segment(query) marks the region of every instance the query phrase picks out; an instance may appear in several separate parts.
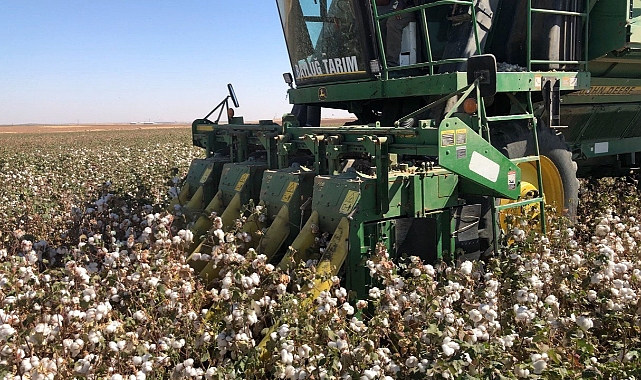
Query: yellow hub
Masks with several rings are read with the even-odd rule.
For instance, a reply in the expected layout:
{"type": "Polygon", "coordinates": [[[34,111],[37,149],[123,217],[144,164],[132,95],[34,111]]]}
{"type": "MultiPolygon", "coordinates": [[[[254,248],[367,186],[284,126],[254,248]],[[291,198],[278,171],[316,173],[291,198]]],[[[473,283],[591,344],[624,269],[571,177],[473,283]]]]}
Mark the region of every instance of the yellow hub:
{"type": "MultiPolygon", "coordinates": [[[[541,170],[544,200],[547,205],[555,206],[559,214],[564,210],[564,189],[561,177],[559,171],[551,160],[544,156],[540,156],[541,170]]],[[[521,185],[520,200],[532,199],[540,195],[537,172],[536,162],[532,161],[519,164],[521,171],[521,185]]],[[[535,217],[539,216],[538,207],[538,203],[534,203],[521,208],[507,209],[500,213],[500,223],[502,228],[506,229],[505,215],[520,215],[524,212],[535,217]]],[[[510,200],[502,200],[501,205],[515,202],[510,200]]]]}

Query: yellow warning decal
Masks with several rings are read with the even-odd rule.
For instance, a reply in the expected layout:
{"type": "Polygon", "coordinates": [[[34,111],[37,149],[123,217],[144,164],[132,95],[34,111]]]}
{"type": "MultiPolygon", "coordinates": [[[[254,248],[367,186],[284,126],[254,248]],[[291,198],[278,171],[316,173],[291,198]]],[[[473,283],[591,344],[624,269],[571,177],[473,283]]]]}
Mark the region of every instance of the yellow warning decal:
{"type": "Polygon", "coordinates": [[[290,182],[287,187],[286,191],[281,199],[282,202],[287,203],[290,201],[299,183],[295,182],[290,182]]]}
{"type": "Polygon", "coordinates": [[[204,184],[210,175],[213,169],[213,167],[206,167],[206,168],[201,177],[199,182],[200,184],[204,184]]]}
{"type": "Polygon", "coordinates": [[[359,196],[359,191],[349,190],[339,210],[339,213],[344,214],[348,214],[354,207],[358,200],[359,196]]]}
{"type": "Polygon", "coordinates": [[[441,132],[441,146],[443,147],[454,146],[455,144],[455,131],[453,130],[446,130],[441,132]]]}
{"type": "Polygon", "coordinates": [[[249,173],[243,173],[240,178],[238,182],[235,187],[235,191],[241,191],[246,181],[249,176],[249,173]]]}
{"type": "Polygon", "coordinates": [[[456,132],[456,145],[465,145],[467,142],[467,130],[465,129],[457,129],[456,132]]]}
{"type": "Polygon", "coordinates": [[[587,90],[582,90],[575,92],[569,94],[569,95],[590,96],[604,96],[621,95],[641,95],[641,86],[592,86],[587,90]]]}

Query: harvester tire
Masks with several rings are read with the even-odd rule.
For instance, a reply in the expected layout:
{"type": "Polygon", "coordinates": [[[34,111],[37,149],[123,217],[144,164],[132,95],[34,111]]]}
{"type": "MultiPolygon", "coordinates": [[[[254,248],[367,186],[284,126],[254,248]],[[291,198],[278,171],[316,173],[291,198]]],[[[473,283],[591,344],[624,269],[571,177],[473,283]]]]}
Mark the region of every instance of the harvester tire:
{"type": "MultiPolygon", "coordinates": [[[[558,175],[563,186],[563,215],[575,222],[578,200],[579,182],[576,175],[577,167],[567,146],[562,135],[550,128],[543,126],[537,129],[539,144],[539,154],[549,159],[554,165],[558,171],[558,175]]],[[[535,148],[532,130],[523,125],[512,123],[512,124],[496,128],[492,132],[491,140],[493,145],[510,159],[535,155],[535,148]]]]}

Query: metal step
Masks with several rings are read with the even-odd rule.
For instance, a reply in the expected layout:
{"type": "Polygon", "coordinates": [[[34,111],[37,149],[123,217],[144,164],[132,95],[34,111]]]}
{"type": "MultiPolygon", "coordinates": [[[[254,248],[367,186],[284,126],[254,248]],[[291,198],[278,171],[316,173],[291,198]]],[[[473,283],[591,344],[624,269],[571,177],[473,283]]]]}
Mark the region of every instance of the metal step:
{"type": "Polygon", "coordinates": [[[529,120],[534,118],[532,114],[517,114],[519,115],[515,115],[497,116],[487,117],[487,121],[490,122],[504,121],[521,120],[529,120]]]}
{"type": "Polygon", "coordinates": [[[503,205],[496,206],[495,210],[499,211],[507,209],[519,207],[528,205],[530,204],[539,203],[543,201],[543,197],[535,197],[537,198],[533,198],[516,202],[503,205]]]}

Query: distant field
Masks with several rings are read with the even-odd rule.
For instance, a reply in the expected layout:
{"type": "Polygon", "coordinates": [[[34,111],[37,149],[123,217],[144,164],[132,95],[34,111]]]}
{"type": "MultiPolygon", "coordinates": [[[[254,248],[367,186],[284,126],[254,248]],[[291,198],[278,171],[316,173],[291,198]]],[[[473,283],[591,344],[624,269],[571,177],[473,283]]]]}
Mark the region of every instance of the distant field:
{"type": "Polygon", "coordinates": [[[71,132],[105,131],[118,130],[132,130],[155,129],[182,128],[187,128],[191,126],[187,123],[165,124],[108,124],[77,124],[55,125],[37,124],[39,125],[0,125],[0,133],[48,133],[71,132]]]}
{"type": "MultiPolygon", "coordinates": [[[[146,124],[130,124],[126,123],[122,124],[99,123],[95,124],[53,124],[49,125],[45,124],[23,125],[0,125],[0,134],[7,133],[35,133],[39,134],[46,133],[75,132],[110,131],[119,130],[139,130],[162,129],[190,128],[192,124],[186,123],[168,123],[146,124]]],[[[323,119],[322,124],[328,126],[337,126],[356,119],[323,119]]],[[[279,120],[274,121],[280,124],[279,120]]]]}

